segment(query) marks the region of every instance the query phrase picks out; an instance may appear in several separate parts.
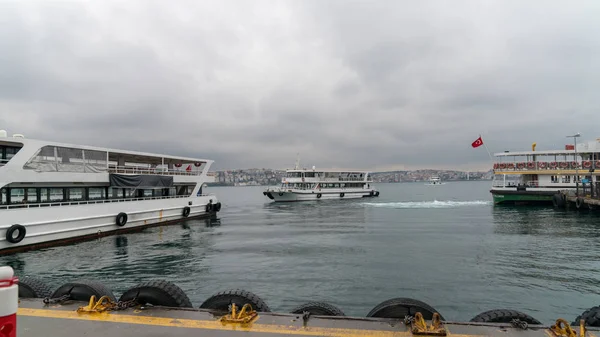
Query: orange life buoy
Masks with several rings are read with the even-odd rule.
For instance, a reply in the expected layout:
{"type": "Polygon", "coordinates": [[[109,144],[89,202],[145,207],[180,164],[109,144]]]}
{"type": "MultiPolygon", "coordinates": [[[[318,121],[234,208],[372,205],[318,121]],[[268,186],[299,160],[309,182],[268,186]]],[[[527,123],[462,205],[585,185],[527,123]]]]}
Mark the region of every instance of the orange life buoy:
{"type": "Polygon", "coordinates": [[[538,167],[544,169],[542,168],[546,168],[547,164],[546,162],[539,162],[538,165],[538,167]]]}
{"type": "Polygon", "coordinates": [[[561,167],[559,168],[566,168],[570,165],[566,162],[560,162],[559,166],[561,167]]]}
{"type": "Polygon", "coordinates": [[[514,169],[515,165],[512,163],[508,163],[507,166],[507,168],[512,169],[514,169]]]}
{"type": "Polygon", "coordinates": [[[597,168],[600,168],[600,160],[599,160],[597,161],[596,161],[595,165],[596,163],[595,167],[597,168]]]}
{"type": "Polygon", "coordinates": [[[498,163],[494,163],[493,167],[495,168],[493,169],[498,169],[499,165],[498,163]]]}
{"type": "Polygon", "coordinates": [[[556,168],[558,165],[558,163],[556,162],[551,162],[549,165],[550,168],[556,168]]]}
{"type": "Polygon", "coordinates": [[[571,163],[571,167],[574,168],[578,167],[579,165],[576,161],[572,161],[571,163]]]}
{"type": "Polygon", "coordinates": [[[592,164],[591,161],[584,161],[583,163],[583,167],[586,168],[591,168],[592,164]]]}
{"type": "Polygon", "coordinates": [[[506,164],[504,163],[502,163],[499,165],[500,169],[505,169],[506,168],[506,164]]]}
{"type": "Polygon", "coordinates": [[[517,164],[517,166],[519,169],[523,169],[525,165],[525,164],[521,162],[517,164]]]}
{"type": "Polygon", "coordinates": [[[531,169],[535,168],[535,163],[533,162],[528,162],[527,165],[528,168],[531,169]]]}

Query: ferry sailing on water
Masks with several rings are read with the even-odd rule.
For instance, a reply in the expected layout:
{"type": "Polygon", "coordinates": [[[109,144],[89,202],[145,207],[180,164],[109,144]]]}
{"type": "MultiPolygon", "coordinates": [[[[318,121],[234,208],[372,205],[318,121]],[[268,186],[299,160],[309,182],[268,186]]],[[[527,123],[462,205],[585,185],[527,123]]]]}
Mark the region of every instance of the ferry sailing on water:
{"type": "Polygon", "coordinates": [[[600,171],[600,139],[597,140],[575,145],[570,144],[566,145],[564,150],[557,150],[535,151],[536,143],[533,143],[531,151],[497,153],[493,155],[499,159],[493,164],[494,176],[491,191],[495,205],[508,203],[517,204],[544,203],[552,204],[560,201],[554,200],[560,190],[575,190],[578,182],[580,187],[584,184],[594,183],[598,181],[598,175],[600,171]]]}
{"type": "Polygon", "coordinates": [[[9,252],[53,245],[161,224],[211,215],[220,210],[221,205],[216,196],[203,193],[202,188],[204,183],[215,179],[207,174],[213,160],[181,157],[76,145],[72,145],[29,139],[17,134],[8,138],[5,130],[0,131],[0,254],[9,252]]]}
{"type": "Polygon", "coordinates": [[[379,196],[379,191],[374,188],[372,178],[369,171],[353,170],[317,170],[313,165],[312,169],[300,169],[297,161],[295,168],[290,170],[286,170],[286,175],[282,179],[281,186],[268,188],[262,194],[277,202],[282,201],[299,201],[333,199],[351,199],[367,197],[375,197],[379,196]]]}
{"type": "Polygon", "coordinates": [[[429,180],[425,185],[441,185],[446,184],[442,182],[440,177],[436,176],[431,176],[429,180]]]}

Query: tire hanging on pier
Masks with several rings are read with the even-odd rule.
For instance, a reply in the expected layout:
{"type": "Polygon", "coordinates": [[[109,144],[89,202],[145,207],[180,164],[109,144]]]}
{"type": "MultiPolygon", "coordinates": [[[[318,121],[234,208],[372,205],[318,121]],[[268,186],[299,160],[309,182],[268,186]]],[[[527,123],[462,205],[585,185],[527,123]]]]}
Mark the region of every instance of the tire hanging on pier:
{"type": "Polygon", "coordinates": [[[39,278],[35,277],[26,276],[24,277],[19,277],[19,281],[18,294],[19,298],[44,298],[48,297],[52,294],[52,290],[39,278]]]}
{"type": "Polygon", "coordinates": [[[583,198],[579,197],[577,197],[575,201],[575,205],[577,209],[581,209],[585,203],[584,202],[583,198]]]}
{"type": "Polygon", "coordinates": [[[495,323],[511,323],[511,321],[515,319],[531,324],[539,325],[542,324],[541,322],[531,316],[521,312],[515,310],[505,309],[496,309],[487,311],[481,313],[471,319],[470,322],[495,323]]]}
{"type": "Polygon", "coordinates": [[[441,321],[445,320],[441,314],[427,303],[417,300],[409,298],[394,298],[385,301],[379,304],[370,311],[367,315],[367,317],[396,318],[404,319],[407,316],[414,316],[417,312],[421,312],[425,320],[431,320],[435,312],[439,313],[441,321]]]}
{"type": "Polygon", "coordinates": [[[87,302],[93,294],[98,299],[104,296],[108,296],[111,300],[116,302],[116,299],[112,291],[99,282],[88,280],[79,280],[67,283],[58,288],[51,296],[51,298],[58,298],[65,295],[69,295],[70,300],[87,302]]]}
{"type": "Polygon", "coordinates": [[[171,282],[163,280],[151,280],[153,281],[143,282],[128,290],[120,297],[119,301],[122,302],[133,300],[135,299],[138,304],[142,305],[151,304],[157,306],[189,308],[193,308],[191,301],[181,288],[171,282]]]}
{"type": "Polygon", "coordinates": [[[343,311],[337,307],[328,303],[322,302],[310,302],[302,304],[296,307],[290,312],[296,314],[303,314],[304,312],[308,312],[313,315],[326,316],[345,316],[343,311]]]}
{"type": "Polygon", "coordinates": [[[189,215],[191,210],[190,207],[187,206],[183,208],[183,212],[182,214],[184,218],[187,218],[189,215]]]}
{"type": "Polygon", "coordinates": [[[257,295],[247,291],[239,289],[229,290],[218,293],[210,297],[201,304],[200,308],[205,309],[210,309],[227,312],[229,308],[229,305],[233,303],[240,309],[246,304],[250,304],[255,311],[260,312],[270,312],[270,310],[266,303],[257,295]]]}

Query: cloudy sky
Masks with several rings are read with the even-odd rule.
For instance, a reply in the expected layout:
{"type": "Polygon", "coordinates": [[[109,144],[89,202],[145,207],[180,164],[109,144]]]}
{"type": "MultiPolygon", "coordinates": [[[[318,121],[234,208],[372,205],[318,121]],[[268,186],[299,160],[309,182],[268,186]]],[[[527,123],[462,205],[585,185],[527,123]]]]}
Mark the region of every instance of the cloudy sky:
{"type": "Polygon", "coordinates": [[[0,128],[32,138],[215,159],[217,169],[262,167],[283,168],[293,166],[298,151],[305,166],[367,168],[371,169],[424,168],[488,169],[491,162],[484,147],[472,149],[470,145],[480,133],[491,152],[529,149],[534,141],[540,149],[563,148],[568,134],[581,131],[583,141],[600,138],[600,1],[416,1],[286,0],[66,1],[0,1],[0,7],[0,128]]]}

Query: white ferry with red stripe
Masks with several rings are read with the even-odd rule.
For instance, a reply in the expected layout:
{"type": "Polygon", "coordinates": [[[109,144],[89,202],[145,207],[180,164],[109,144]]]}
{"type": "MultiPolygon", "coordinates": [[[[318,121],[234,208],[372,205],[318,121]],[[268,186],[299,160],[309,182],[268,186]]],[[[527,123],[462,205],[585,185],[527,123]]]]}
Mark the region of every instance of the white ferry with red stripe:
{"type": "Polygon", "coordinates": [[[59,143],[30,139],[18,134],[8,137],[6,131],[0,129],[0,254],[60,244],[122,232],[137,230],[149,226],[166,224],[192,218],[213,215],[220,210],[221,204],[215,195],[206,194],[203,190],[204,183],[215,179],[207,173],[213,161],[209,160],[59,143]]]}
{"type": "Polygon", "coordinates": [[[494,177],[491,192],[495,204],[559,204],[564,201],[558,199],[558,191],[576,189],[578,185],[584,191],[591,191],[591,187],[596,185],[600,168],[600,138],[596,140],[578,144],[567,144],[563,150],[555,150],[535,151],[536,143],[533,143],[531,151],[525,151],[513,152],[509,151],[493,154],[498,159],[493,165],[494,177]]]}
{"type": "Polygon", "coordinates": [[[277,202],[302,201],[336,199],[353,199],[367,197],[377,197],[380,193],[373,185],[373,181],[369,171],[357,170],[330,170],[316,169],[313,165],[312,169],[299,169],[298,167],[286,171],[286,176],[282,178],[282,182],[280,186],[267,188],[262,194],[277,202]]]}

